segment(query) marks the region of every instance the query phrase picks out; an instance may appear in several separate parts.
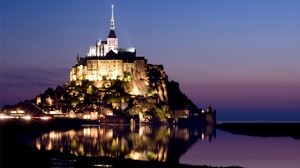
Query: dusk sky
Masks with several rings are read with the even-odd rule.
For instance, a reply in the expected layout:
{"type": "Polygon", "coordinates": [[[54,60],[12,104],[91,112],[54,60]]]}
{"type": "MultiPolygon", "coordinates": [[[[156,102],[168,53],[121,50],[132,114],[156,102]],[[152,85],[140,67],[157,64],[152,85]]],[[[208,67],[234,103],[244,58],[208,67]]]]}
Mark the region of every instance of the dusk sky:
{"type": "MultiPolygon", "coordinates": [[[[114,2],[116,31],[121,47],[136,47],[138,56],[145,56],[150,64],[163,64],[169,79],[179,82],[181,90],[200,108],[206,108],[210,105],[217,110],[217,120],[253,120],[269,120],[300,121],[300,0],[294,0],[162,0],[120,0],[114,2]]],[[[58,85],[62,85],[69,80],[69,73],[71,68],[75,63],[76,55],[85,56],[90,46],[100,39],[105,40],[108,34],[112,0],[1,0],[1,48],[0,105],[13,104],[26,99],[32,99],[49,87],[54,88],[58,85]]]]}

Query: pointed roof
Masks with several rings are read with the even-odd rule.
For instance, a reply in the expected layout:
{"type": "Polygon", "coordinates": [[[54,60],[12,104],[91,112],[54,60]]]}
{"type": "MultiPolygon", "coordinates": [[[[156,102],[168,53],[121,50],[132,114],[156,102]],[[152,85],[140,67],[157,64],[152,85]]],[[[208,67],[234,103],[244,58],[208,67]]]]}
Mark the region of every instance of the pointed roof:
{"type": "Polygon", "coordinates": [[[110,30],[108,37],[109,38],[117,38],[116,34],[114,30],[110,30]]]}
{"type": "Polygon", "coordinates": [[[113,11],[114,5],[111,5],[112,11],[111,16],[110,27],[110,31],[108,35],[108,38],[117,38],[115,31],[114,32],[115,28],[114,15],[113,11]]]}
{"type": "Polygon", "coordinates": [[[118,56],[119,55],[114,52],[115,51],[110,50],[106,55],[107,58],[112,57],[110,58],[114,58],[118,56]]]}

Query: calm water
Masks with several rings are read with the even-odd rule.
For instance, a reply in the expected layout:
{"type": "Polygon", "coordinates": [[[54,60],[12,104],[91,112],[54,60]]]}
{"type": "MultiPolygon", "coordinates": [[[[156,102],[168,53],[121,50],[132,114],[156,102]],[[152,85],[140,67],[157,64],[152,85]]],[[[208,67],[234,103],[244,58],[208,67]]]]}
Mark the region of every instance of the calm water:
{"type": "Polygon", "coordinates": [[[197,141],[186,153],[182,155],[180,161],[181,163],[198,164],[205,164],[215,166],[220,166],[239,165],[244,167],[255,168],[300,168],[300,141],[292,138],[286,137],[268,137],[270,138],[247,136],[237,135],[222,131],[216,130],[217,137],[210,142],[206,141],[197,141]]]}
{"type": "Polygon", "coordinates": [[[131,125],[116,126],[110,125],[98,125],[94,126],[88,125],[81,128],[82,129],[63,131],[51,131],[40,136],[31,143],[39,149],[53,150],[71,153],[80,156],[96,156],[121,157],[139,160],[147,160],[170,161],[183,163],[187,164],[221,166],[239,165],[245,167],[265,167],[280,168],[285,167],[294,168],[299,167],[300,163],[300,140],[296,140],[288,137],[278,138],[266,138],[237,135],[207,127],[196,129],[191,129],[165,126],[155,127],[144,125],[145,126],[131,125]]]}

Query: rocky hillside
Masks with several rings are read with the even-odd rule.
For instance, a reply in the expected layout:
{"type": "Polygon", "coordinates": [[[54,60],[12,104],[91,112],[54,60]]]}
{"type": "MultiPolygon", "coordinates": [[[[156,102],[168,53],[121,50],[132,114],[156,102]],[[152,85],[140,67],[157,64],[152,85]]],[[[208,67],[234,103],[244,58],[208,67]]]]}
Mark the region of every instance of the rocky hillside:
{"type": "Polygon", "coordinates": [[[44,111],[57,109],[65,113],[72,111],[78,113],[88,111],[96,111],[103,114],[108,109],[112,110],[114,116],[128,116],[133,117],[135,116],[146,122],[165,122],[170,118],[174,118],[174,110],[189,110],[190,114],[199,112],[198,107],[184,94],[180,91],[179,83],[173,81],[169,81],[162,65],[155,65],[147,64],[147,78],[144,79],[133,77],[129,74],[125,74],[124,80],[105,80],[100,83],[91,81],[69,82],[61,86],[57,86],[55,89],[51,88],[46,89],[44,93],[39,94],[37,97],[11,106],[9,105],[4,106],[2,110],[7,111],[14,108],[30,109],[30,111],[44,111]]]}

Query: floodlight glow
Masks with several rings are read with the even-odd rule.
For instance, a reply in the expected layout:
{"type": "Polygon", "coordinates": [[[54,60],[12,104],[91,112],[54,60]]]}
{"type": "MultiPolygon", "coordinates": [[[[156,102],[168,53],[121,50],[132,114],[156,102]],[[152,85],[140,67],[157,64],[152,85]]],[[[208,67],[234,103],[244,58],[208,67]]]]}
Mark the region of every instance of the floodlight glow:
{"type": "Polygon", "coordinates": [[[0,115],[0,119],[6,119],[15,118],[12,116],[4,115],[0,115]]]}
{"type": "Polygon", "coordinates": [[[47,116],[43,116],[39,118],[42,120],[49,120],[51,118],[47,116]]]}
{"type": "Polygon", "coordinates": [[[31,116],[29,115],[22,117],[23,119],[27,120],[31,120],[31,116]]]}

